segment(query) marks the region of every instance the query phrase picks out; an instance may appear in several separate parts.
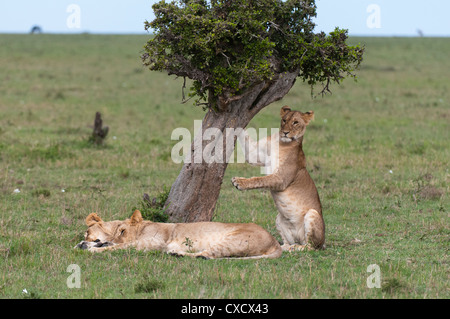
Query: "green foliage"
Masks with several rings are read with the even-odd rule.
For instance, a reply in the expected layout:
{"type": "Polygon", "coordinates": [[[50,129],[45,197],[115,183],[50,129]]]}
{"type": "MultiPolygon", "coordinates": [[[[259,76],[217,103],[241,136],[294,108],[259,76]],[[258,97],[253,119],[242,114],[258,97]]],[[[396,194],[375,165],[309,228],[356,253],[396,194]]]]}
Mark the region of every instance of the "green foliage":
{"type": "Polygon", "coordinates": [[[346,75],[350,75],[362,60],[363,49],[358,46],[350,46],[346,45],[347,31],[337,29],[328,36],[323,33],[314,34],[312,18],[316,16],[315,0],[302,1],[296,0],[281,1],[277,0],[262,0],[258,1],[246,0],[209,1],[199,0],[177,0],[169,3],[162,1],[153,5],[156,18],[145,25],[147,30],[154,29],[155,37],[149,40],[144,48],[145,52],[142,56],[143,63],[151,70],[165,71],[172,74],[194,80],[191,88],[190,96],[197,96],[199,101],[207,101],[207,93],[214,96],[238,94],[257,83],[271,79],[274,75],[288,71],[299,70],[299,76],[313,87],[318,82],[325,82],[324,91],[328,90],[328,86],[331,81],[339,83],[346,75]]]}
{"type": "Polygon", "coordinates": [[[32,195],[37,197],[41,196],[46,197],[50,197],[51,195],[51,194],[50,190],[46,189],[37,189],[32,192],[32,195]]]}
{"type": "Polygon", "coordinates": [[[24,292],[22,293],[23,297],[23,299],[41,299],[40,295],[37,293],[33,291],[29,292],[24,293],[26,292],[24,292]]]}
{"type": "Polygon", "coordinates": [[[147,194],[144,195],[144,199],[140,203],[140,208],[133,207],[132,211],[139,209],[142,215],[145,220],[150,220],[154,222],[167,222],[169,216],[165,212],[164,207],[168,197],[170,190],[169,188],[164,187],[162,192],[161,192],[155,197],[151,201],[147,194]]]}
{"type": "Polygon", "coordinates": [[[350,76],[356,79],[356,75],[352,73],[361,64],[364,50],[361,46],[349,46],[345,43],[348,37],[348,31],[337,28],[328,36],[322,32],[316,35],[312,43],[307,44],[307,50],[303,62],[299,61],[302,70],[300,76],[313,88],[316,83],[324,83],[322,94],[326,92],[330,92],[329,85],[331,81],[339,84],[342,79],[346,76],[350,76]]]}
{"type": "Polygon", "coordinates": [[[158,290],[163,289],[165,287],[164,283],[159,281],[146,278],[147,279],[143,282],[139,282],[135,287],[135,293],[151,293],[158,290]]]}
{"type": "Polygon", "coordinates": [[[52,144],[51,146],[45,147],[38,146],[31,149],[30,150],[28,155],[33,158],[44,160],[54,161],[59,160],[65,157],[70,156],[70,152],[67,152],[63,150],[60,144],[52,144]]]}

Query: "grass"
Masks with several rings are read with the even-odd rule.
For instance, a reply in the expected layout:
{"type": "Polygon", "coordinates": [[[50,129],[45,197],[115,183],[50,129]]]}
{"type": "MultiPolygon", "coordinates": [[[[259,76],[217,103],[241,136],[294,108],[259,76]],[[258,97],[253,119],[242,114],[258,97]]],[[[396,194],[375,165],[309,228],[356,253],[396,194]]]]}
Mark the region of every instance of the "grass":
{"type": "MultiPolygon", "coordinates": [[[[156,252],[141,252],[133,249],[93,255],[73,248],[82,238],[85,230],[84,218],[95,210],[105,220],[128,218],[141,203],[143,192],[155,198],[176,179],[181,166],[170,161],[171,148],[177,142],[170,139],[172,130],[183,126],[193,131],[193,120],[203,118],[203,109],[180,104],[182,81],[143,69],[138,58],[147,36],[84,35],[0,35],[0,257],[0,298],[410,298],[449,298],[449,204],[448,193],[450,90],[448,75],[450,41],[437,38],[359,38],[350,40],[366,44],[366,56],[357,83],[350,80],[332,88],[333,95],[311,99],[309,87],[298,82],[285,99],[266,108],[250,123],[251,127],[279,127],[279,108],[286,104],[303,111],[315,110],[316,119],[307,130],[304,146],[309,170],[321,197],[326,225],[327,249],[323,251],[284,253],[281,258],[272,260],[201,260],[175,257],[156,252]],[[105,145],[97,147],[88,142],[96,111],[100,111],[105,124],[110,128],[105,145]],[[69,289],[67,266],[78,264],[81,270],[81,287],[69,289]],[[369,289],[366,282],[371,273],[366,268],[377,263],[381,273],[381,287],[369,289]]],[[[254,222],[266,228],[279,240],[275,225],[276,209],[269,193],[264,191],[237,192],[229,181],[232,176],[255,176],[260,169],[243,164],[229,164],[213,220],[225,222],[254,222]]]]}

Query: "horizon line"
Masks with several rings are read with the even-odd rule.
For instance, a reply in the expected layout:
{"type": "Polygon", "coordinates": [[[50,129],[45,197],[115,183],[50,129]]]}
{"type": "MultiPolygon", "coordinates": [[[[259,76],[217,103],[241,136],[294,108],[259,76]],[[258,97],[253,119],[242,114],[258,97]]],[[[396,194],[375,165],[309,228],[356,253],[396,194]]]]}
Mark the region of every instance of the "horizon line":
{"type": "MultiPolygon", "coordinates": [[[[37,34],[54,35],[81,35],[85,34],[98,35],[153,35],[153,33],[149,33],[145,31],[141,32],[129,31],[119,32],[113,31],[109,32],[95,31],[89,31],[84,31],[76,32],[66,31],[68,32],[60,31],[53,31],[34,33],[30,31],[26,32],[22,31],[0,31],[0,34],[5,35],[23,35],[32,34],[39,35],[37,34]]],[[[364,37],[373,38],[377,37],[384,38],[391,38],[395,37],[408,38],[446,38],[450,37],[450,34],[446,35],[426,34],[422,35],[416,34],[349,34],[349,37],[364,37]]]]}

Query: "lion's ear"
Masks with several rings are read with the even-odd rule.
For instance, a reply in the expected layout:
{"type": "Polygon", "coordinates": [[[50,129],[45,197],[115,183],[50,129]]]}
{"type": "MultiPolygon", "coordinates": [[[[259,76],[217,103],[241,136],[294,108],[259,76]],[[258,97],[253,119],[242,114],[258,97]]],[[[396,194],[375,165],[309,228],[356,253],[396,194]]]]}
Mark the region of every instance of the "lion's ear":
{"type": "Polygon", "coordinates": [[[308,125],[310,121],[312,121],[314,118],[314,113],[313,111],[309,111],[305,113],[302,113],[302,117],[305,122],[306,125],[308,125]]]}
{"type": "Polygon", "coordinates": [[[133,214],[130,219],[130,221],[131,225],[135,225],[142,222],[143,220],[143,218],[141,212],[139,210],[135,210],[133,214]]]}
{"type": "Polygon", "coordinates": [[[92,213],[88,215],[88,216],[85,220],[86,225],[89,227],[97,223],[99,223],[103,222],[101,218],[95,213],[92,213]]]}
{"type": "Polygon", "coordinates": [[[280,115],[283,119],[284,115],[291,111],[291,108],[290,107],[286,105],[287,106],[284,106],[281,108],[280,115]]]}

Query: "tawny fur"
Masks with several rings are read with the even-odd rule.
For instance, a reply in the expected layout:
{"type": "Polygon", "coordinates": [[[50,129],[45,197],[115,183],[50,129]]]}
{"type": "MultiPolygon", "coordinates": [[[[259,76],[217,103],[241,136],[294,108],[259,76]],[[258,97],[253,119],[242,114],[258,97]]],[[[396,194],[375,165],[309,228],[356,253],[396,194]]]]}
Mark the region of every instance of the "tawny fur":
{"type": "MultiPolygon", "coordinates": [[[[259,162],[255,165],[270,166],[271,174],[266,176],[246,178],[238,177],[232,178],[232,183],[238,190],[261,189],[266,189],[270,190],[279,213],[276,219],[276,226],[283,240],[282,250],[302,250],[306,248],[319,249],[324,248],[325,240],[325,226],[322,214],[322,207],[316,187],[306,168],[306,159],[302,148],[303,138],[306,128],[314,116],[314,112],[306,112],[292,111],[287,105],[280,110],[281,122],[280,131],[267,138],[268,141],[273,140],[278,141],[278,157],[260,157],[269,152],[259,152],[259,162]]],[[[258,149],[256,142],[250,140],[248,136],[241,140],[247,142],[244,151],[248,159],[248,153],[258,149]]]]}
{"type": "Polygon", "coordinates": [[[134,247],[139,250],[156,250],[180,256],[202,257],[207,259],[222,258],[241,258],[245,259],[276,258],[281,256],[282,250],[279,244],[271,234],[261,227],[255,224],[222,223],[214,222],[182,223],[157,223],[143,220],[140,211],[136,210],[130,218],[123,221],[117,221],[104,222],[96,213],[92,213],[85,219],[88,229],[85,235],[85,239],[74,248],[81,248],[96,252],[134,247]]]}

